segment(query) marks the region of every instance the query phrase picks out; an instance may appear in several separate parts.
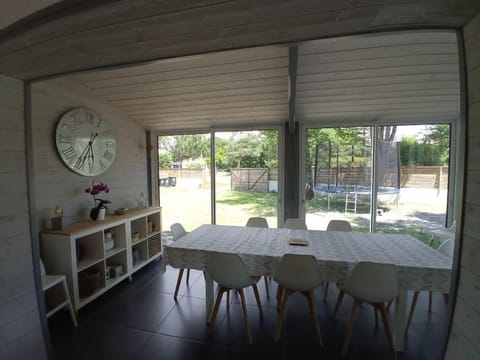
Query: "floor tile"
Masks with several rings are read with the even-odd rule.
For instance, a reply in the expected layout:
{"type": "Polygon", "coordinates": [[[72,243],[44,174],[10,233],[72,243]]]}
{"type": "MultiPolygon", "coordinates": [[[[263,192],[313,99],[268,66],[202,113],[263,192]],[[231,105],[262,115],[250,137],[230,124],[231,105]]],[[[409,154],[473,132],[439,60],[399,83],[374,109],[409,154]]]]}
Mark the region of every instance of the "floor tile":
{"type": "MultiPolygon", "coordinates": [[[[263,279],[258,284],[264,316],[260,316],[252,289],[245,290],[249,322],[254,342],[249,345],[239,295],[231,290],[231,303],[228,309],[224,298],[212,333],[207,332],[204,279],[202,271],[192,271],[189,284],[185,282],[185,272],[177,302],[172,298],[179,270],[168,267],[163,274],[158,262],[153,262],[133,275],[132,281],[125,280],[83,308],[78,313],[79,328],[73,327],[68,312],[61,311],[48,320],[54,352],[57,359],[117,359],[209,359],[248,360],[273,358],[277,360],[290,359],[339,359],[347,322],[351,308],[351,300],[346,296],[336,319],[331,318],[338,291],[335,286],[330,286],[327,301],[323,301],[324,286],[315,289],[315,303],[324,345],[320,347],[305,296],[297,293],[291,296],[289,300],[286,319],[280,340],[275,343],[274,336],[278,315],[275,294],[277,286],[273,280],[269,280],[270,298],[267,298],[263,279]]],[[[434,295],[433,311],[428,313],[428,297],[426,291],[420,295],[410,330],[405,339],[405,351],[399,354],[399,360],[441,360],[443,336],[447,307],[441,294],[434,295]]],[[[387,359],[390,355],[381,319],[377,326],[372,306],[362,304],[355,323],[351,344],[346,359],[387,359]]],[[[389,319],[392,326],[394,319],[394,306],[389,311],[389,319]]],[[[413,294],[409,294],[409,305],[413,294]]]]}

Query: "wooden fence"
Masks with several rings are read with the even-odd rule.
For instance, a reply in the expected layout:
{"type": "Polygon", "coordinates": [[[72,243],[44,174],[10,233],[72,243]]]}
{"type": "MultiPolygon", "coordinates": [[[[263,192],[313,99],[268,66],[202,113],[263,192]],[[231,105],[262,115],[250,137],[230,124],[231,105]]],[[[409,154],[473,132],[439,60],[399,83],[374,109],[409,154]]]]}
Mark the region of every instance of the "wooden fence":
{"type": "MultiPolygon", "coordinates": [[[[397,187],[399,179],[401,188],[425,188],[442,190],[447,189],[448,183],[448,167],[436,166],[424,166],[420,167],[401,167],[400,171],[400,180],[396,172],[389,171],[379,172],[379,185],[389,187],[397,187]]],[[[317,169],[316,184],[327,184],[343,186],[359,185],[360,186],[370,186],[371,180],[371,171],[370,167],[358,167],[354,168],[340,168],[337,175],[336,169],[317,169]]],[[[312,169],[312,180],[314,177],[314,169],[312,169]]]]}
{"type": "MultiPolygon", "coordinates": [[[[436,166],[424,166],[420,167],[401,167],[400,172],[400,188],[425,188],[441,190],[447,189],[448,183],[448,167],[436,166]]],[[[237,168],[231,170],[231,175],[230,184],[232,190],[243,191],[254,191],[265,192],[272,191],[272,183],[278,183],[278,170],[274,168],[237,168]]],[[[370,186],[371,180],[371,171],[369,167],[357,167],[355,168],[340,168],[337,175],[336,169],[317,169],[317,184],[327,184],[343,186],[350,186],[354,185],[365,186],[370,186]]],[[[160,169],[159,174],[159,178],[175,177],[181,179],[202,179],[209,176],[207,169],[160,169]]],[[[398,183],[398,178],[396,172],[385,172],[379,174],[379,186],[397,187],[398,183]]],[[[314,169],[312,169],[312,180],[314,176],[314,169]]]]}

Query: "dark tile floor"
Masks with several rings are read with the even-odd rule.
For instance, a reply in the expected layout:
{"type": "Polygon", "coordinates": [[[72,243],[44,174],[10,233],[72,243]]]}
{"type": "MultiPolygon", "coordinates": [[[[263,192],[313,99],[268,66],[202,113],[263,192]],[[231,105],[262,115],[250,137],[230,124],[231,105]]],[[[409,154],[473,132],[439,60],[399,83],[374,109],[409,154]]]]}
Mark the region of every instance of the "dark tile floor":
{"type": "MultiPolygon", "coordinates": [[[[305,298],[298,294],[293,296],[289,303],[285,329],[281,339],[277,344],[273,339],[277,315],[275,297],[266,298],[264,283],[259,283],[265,318],[260,318],[251,289],[246,290],[249,318],[254,340],[253,346],[248,344],[238,296],[232,296],[232,303],[228,311],[222,303],[213,334],[208,334],[206,322],[203,273],[192,270],[189,287],[183,280],[178,301],[174,302],[173,295],[178,272],[170,267],[162,274],[158,261],[155,261],[133,275],[133,282],[126,280],[78,311],[78,328],[74,328],[67,312],[61,312],[49,319],[49,324],[53,349],[57,360],[70,359],[94,360],[99,359],[159,359],[163,360],[216,359],[325,359],[338,359],[351,304],[350,300],[346,298],[337,319],[330,319],[337,293],[335,286],[330,287],[327,303],[322,301],[323,288],[316,289],[316,301],[324,344],[323,349],[317,342],[305,298]]],[[[427,313],[427,293],[422,293],[417,304],[417,310],[406,340],[406,350],[399,354],[399,359],[420,360],[441,359],[442,344],[447,308],[440,294],[434,294],[433,312],[427,313]]],[[[363,305],[358,315],[347,359],[389,359],[389,353],[381,321],[376,327],[372,307],[363,305]]],[[[275,294],[276,284],[271,280],[270,293],[275,294]]],[[[390,308],[390,321],[393,315],[394,308],[390,308]]]]}

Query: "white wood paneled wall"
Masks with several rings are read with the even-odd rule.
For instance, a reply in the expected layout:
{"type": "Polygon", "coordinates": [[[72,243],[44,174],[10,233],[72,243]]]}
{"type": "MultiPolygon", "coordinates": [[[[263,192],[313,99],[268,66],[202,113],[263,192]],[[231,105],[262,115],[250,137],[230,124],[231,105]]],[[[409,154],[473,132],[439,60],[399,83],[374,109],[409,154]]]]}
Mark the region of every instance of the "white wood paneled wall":
{"type": "Polygon", "coordinates": [[[34,278],[30,229],[26,172],[25,140],[23,106],[23,82],[0,75],[0,233],[0,359],[47,359],[46,351],[40,322],[34,278]]]}
{"type": "Polygon", "coordinates": [[[92,197],[83,191],[90,186],[92,178],[79,175],[68,169],[63,163],[57,154],[54,136],[57,123],[63,113],[74,107],[88,107],[94,110],[103,118],[109,121],[113,128],[117,141],[116,157],[113,164],[105,173],[94,178],[96,182],[102,181],[108,184],[110,188],[110,194],[103,193],[98,197],[110,200],[109,211],[122,207],[131,208],[137,206],[136,200],[142,191],[148,197],[148,183],[146,149],[146,134],[144,129],[128,119],[126,115],[103,101],[99,100],[87,89],[81,84],[71,80],[61,79],[47,81],[32,84],[32,110],[34,167],[38,226],[39,230],[50,227],[50,219],[54,214],[54,210],[57,205],[64,209],[64,220],[66,224],[81,220],[88,219],[89,211],[94,205],[92,197]]]}
{"type": "Polygon", "coordinates": [[[468,122],[467,133],[468,139],[466,180],[464,211],[464,221],[461,258],[460,277],[453,322],[445,359],[480,359],[480,220],[480,74],[480,15],[473,19],[464,29],[467,70],[468,92],[468,122]]]}

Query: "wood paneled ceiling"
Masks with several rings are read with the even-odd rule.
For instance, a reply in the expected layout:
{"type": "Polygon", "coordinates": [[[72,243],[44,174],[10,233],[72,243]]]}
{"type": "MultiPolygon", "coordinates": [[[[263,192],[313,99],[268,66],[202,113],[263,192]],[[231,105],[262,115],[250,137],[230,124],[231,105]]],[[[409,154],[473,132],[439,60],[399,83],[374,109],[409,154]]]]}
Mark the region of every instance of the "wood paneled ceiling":
{"type": "Polygon", "coordinates": [[[66,0],[0,32],[0,74],[20,79],[38,80],[58,75],[103,68],[106,72],[78,73],[77,79],[147,128],[162,130],[284,123],[288,118],[288,44],[299,44],[299,54],[296,120],[303,121],[410,119],[447,119],[458,114],[458,63],[454,33],[436,39],[435,31],[426,30],[427,37],[404,34],[387,36],[379,32],[406,29],[460,29],[480,12],[480,1],[462,0],[255,0],[157,0],[99,0],[95,1],[66,0]],[[357,38],[357,33],[368,33],[357,38]]]}
{"type": "Polygon", "coordinates": [[[157,130],[184,129],[188,128],[201,129],[239,124],[250,126],[262,124],[277,124],[281,121],[286,121],[288,112],[288,47],[263,47],[160,61],[133,67],[75,75],[75,79],[81,82],[95,93],[125,113],[132,119],[148,129],[157,130]]]}
{"type": "Polygon", "coordinates": [[[464,0],[241,0],[96,0],[92,1],[64,0],[31,17],[0,32],[0,73],[19,79],[31,79],[89,69],[227,50],[300,41],[367,32],[411,28],[461,28],[480,12],[480,1],[464,0]]]}
{"type": "MultiPolygon", "coordinates": [[[[459,117],[460,95],[459,64],[456,33],[452,31],[431,31],[423,30],[380,33],[317,40],[298,43],[298,59],[296,105],[296,120],[305,123],[345,123],[381,121],[397,121],[424,122],[454,120],[459,117]]],[[[158,61],[127,68],[91,72],[69,76],[82,83],[94,93],[127,114],[130,118],[149,130],[168,131],[186,129],[202,129],[245,126],[280,125],[288,120],[288,46],[269,46],[158,61]]]]}

